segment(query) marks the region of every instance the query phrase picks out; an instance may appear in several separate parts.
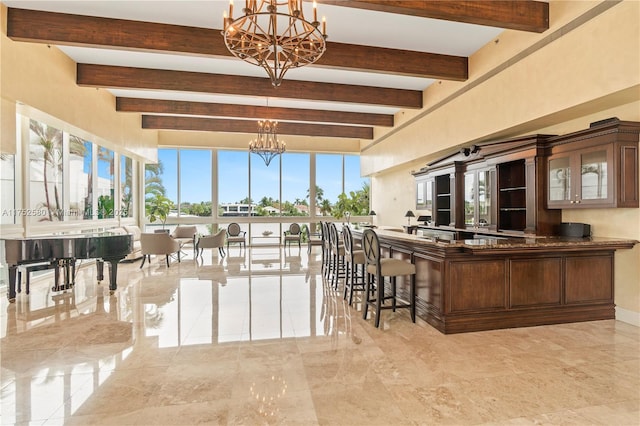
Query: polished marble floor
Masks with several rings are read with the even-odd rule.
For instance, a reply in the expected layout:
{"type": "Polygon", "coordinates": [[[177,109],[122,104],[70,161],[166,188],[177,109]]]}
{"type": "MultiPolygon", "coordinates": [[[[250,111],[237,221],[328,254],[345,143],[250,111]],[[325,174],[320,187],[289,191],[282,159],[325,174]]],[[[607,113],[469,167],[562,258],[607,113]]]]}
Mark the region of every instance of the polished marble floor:
{"type": "Polygon", "coordinates": [[[207,250],[200,262],[190,257],[167,268],[163,259],[156,258],[139,270],[139,262],[120,265],[118,290],[111,296],[105,283],[97,284],[93,264],[78,268],[75,290],[64,293],[51,292],[52,281],[45,277],[32,283],[31,295],[19,294],[14,305],[1,298],[1,424],[144,425],[240,424],[361,425],[577,424],[640,425],[640,329],[614,320],[461,334],[444,336],[423,321],[412,324],[407,312],[384,311],[380,330],[362,318],[360,302],[351,307],[322,281],[318,251],[309,256],[305,250],[268,247],[243,250],[233,248],[225,259],[207,250]]]}

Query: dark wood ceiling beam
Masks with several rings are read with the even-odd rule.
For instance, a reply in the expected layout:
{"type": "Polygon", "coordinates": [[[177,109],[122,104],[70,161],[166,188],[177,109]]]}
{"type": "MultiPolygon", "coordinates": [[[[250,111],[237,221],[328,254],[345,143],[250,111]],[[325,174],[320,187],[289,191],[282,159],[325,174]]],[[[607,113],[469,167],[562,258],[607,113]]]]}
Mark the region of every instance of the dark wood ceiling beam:
{"type": "Polygon", "coordinates": [[[505,1],[493,0],[470,1],[426,0],[316,0],[320,3],[391,13],[416,16],[510,29],[541,33],[549,28],[549,6],[547,2],[524,0],[505,1]]]}
{"type": "MultiPolygon", "coordinates": [[[[19,41],[100,48],[109,48],[139,51],[167,52],[188,55],[232,57],[225,45],[220,30],[145,22],[9,8],[8,13],[7,34],[12,40],[19,41]]],[[[327,50],[315,66],[352,70],[369,71],[418,77],[460,81],[466,80],[468,76],[468,62],[466,57],[455,56],[328,42],[327,50]]]]}
{"type": "Polygon", "coordinates": [[[116,102],[116,110],[122,112],[132,112],[152,114],[174,114],[221,117],[238,117],[260,119],[270,119],[292,121],[302,121],[351,124],[392,127],[394,122],[394,115],[318,110],[299,109],[227,104],[166,100],[130,98],[117,97],[116,102]]]}
{"type": "MultiPolygon", "coordinates": [[[[142,115],[142,128],[147,129],[193,131],[248,133],[257,133],[257,122],[252,120],[217,119],[193,117],[142,115]]],[[[367,139],[373,139],[373,128],[367,127],[298,123],[280,122],[278,126],[278,135],[292,135],[348,138],[367,139]]]]}
{"type": "Polygon", "coordinates": [[[404,108],[422,108],[422,92],[409,90],[302,81],[288,80],[279,87],[274,88],[269,79],[253,77],[151,69],[85,64],[77,64],[77,85],[84,86],[106,88],[140,89],[178,91],[255,96],[264,96],[284,98],[364,104],[404,108]]]}
{"type": "Polygon", "coordinates": [[[457,81],[464,81],[468,79],[468,58],[466,57],[393,49],[338,43],[327,43],[327,49],[321,58],[316,62],[315,66],[358,71],[386,73],[418,77],[457,81]]]}

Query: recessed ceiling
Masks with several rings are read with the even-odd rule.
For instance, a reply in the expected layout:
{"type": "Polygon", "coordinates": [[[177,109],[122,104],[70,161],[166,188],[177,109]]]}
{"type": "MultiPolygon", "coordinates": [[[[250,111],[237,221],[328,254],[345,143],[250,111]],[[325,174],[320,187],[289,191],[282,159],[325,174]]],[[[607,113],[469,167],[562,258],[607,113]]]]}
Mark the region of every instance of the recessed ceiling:
{"type": "MultiPolygon", "coordinates": [[[[407,2],[398,9],[388,9],[388,3],[373,0],[345,1],[339,2],[319,1],[318,14],[327,18],[328,47],[325,56],[315,65],[289,70],[280,88],[272,88],[262,69],[230,56],[209,53],[209,46],[220,45],[223,12],[228,9],[228,1],[3,1],[9,8],[8,36],[15,40],[56,45],[79,65],[77,84],[105,88],[119,98],[177,101],[182,103],[167,103],[160,109],[133,102],[121,102],[129,108],[139,108],[146,115],[211,117],[218,120],[222,132],[224,120],[232,118],[260,118],[278,108],[279,121],[291,121],[290,131],[295,132],[294,122],[372,127],[367,122],[381,123],[376,115],[391,116],[403,108],[420,108],[421,92],[438,79],[464,80],[468,74],[466,58],[497,36],[506,28],[518,28],[528,24],[527,31],[544,31],[544,25],[522,17],[523,10],[548,24],[548,4],[531,1],[499,2],[510,6],[501,10],[487,2],[431,2],[423,7],[434,10],[402,9],[418,2],[407,2]],[[92,31],[94,23],[87,16],[140,22],[108,21],[106,27],[92,31]],[[192,39],[171,38],[165,24],[181,26],[180,31],[192,39]],[[162,24],[133,38],[129,35],[138,28],[148,28],[143,22],[162,24]],[[376,114],[365,120],[355,114],[332,115],[331,112],[376,114]],[[192,77],[202,85],[176,84],[192,77]],[[297,89],[305,86],[306,82],[320,83],[311,90],[297,89]],[[238,91],[228,90],[229,81],[242,87],[238,91]],[[176,44],[160,50],[160,41],[176,44]],[[233,117],[241,104],[250,107],[233,117]],[[350,65],[349,52],[360,60],[350,65]],[[46,11],[55,13],[35,15],[31,11],[46,11]],[[417,14],[428,14],[447,19],[423,17],[417,14]],[[304,114],[305,109],[317,111],[313,116],[304,114]],[[365,70],[378,59],[382,64],[365,70]],[[63,35],[64,30],[76,33],[72,36],[63,35]],[[215,86],[217,80],[224,81],[225,85],[215,86]],[[253,78],[233,80],[231,76],[253,78]]],[[[314,134],[333,136],[318,130],[314,134]]],[[[309,15],[312,4],[305,2],[309,15]]]]}

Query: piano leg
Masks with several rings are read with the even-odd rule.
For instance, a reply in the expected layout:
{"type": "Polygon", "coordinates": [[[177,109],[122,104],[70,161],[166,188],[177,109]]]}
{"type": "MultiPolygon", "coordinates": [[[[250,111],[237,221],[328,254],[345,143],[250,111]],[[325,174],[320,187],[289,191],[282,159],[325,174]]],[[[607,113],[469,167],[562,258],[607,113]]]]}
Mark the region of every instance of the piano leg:
{"type": "Polygon", "coordinates": [[[104,262],[103,260],[97,259],[96,261],[97,275],[97,279],[98,281],[102,281],[104,278],[104,262]]]}
{"type": "Polygon", "coordinates": [[[120,257],[113,259],[103,259],[103,261],[108,261],[110,265],[109,272],[109,276],[110,282],[109,286],[110,294],[113,294],[117,288],[117,271],[118,263],[125,257],[120,257]]]}
{"type": "Polygon", "coordinates": [[[17,269],[17,265],[11,265],[8,270],[9,280],[9,288],[7,294],[8,299],[10,303],[14,303],[16,298],[16,283],[17,269]]]}

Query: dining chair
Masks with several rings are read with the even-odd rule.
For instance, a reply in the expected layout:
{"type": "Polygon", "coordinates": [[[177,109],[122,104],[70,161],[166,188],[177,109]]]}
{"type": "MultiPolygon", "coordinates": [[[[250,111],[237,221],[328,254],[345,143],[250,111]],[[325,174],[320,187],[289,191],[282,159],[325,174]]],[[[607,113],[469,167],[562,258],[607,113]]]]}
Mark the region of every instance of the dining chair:
{"type": "Polygon", "coordinates": [[[299,248],[301,248],[301,237],[302,237],[300,225],[297,223],[291,223],[288,230],[284,232],[284,248],[286,248],[288,243],[290,249],[290,247],[292,242],[297,242],[299,248]]]}
{"type": "Polygon", "coordinates": [[[230,223],[226,230],[227,234],[226,242],[228,251],[229,247],[229,243],[238,243],[242,249],[243,246],[246,250],[246,231],[242,231],[239,224],[234,222],[235,223],[230,223]]]}

